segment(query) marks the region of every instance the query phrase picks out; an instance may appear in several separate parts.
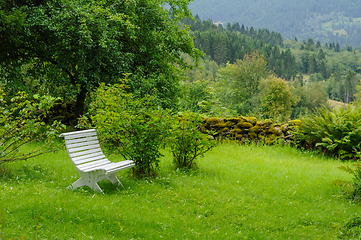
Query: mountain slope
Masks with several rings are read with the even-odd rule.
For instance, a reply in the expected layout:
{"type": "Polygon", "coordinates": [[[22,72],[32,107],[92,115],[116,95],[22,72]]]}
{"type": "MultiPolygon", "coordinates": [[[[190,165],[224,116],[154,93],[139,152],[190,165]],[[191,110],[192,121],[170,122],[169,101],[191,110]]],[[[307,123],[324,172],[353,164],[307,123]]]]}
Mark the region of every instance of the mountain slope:
{"type": "Polygon", "coordinates": [[[225,0],[221,1],[217,0],[196,0],[188,5],[195,16],[197,13],[202,20],[206,20],[211,19],[215,22],[225,23],[229,22],[233,23],[238,22],[248,27],[261,28],[267,28],[279,32],[286,38],[296,38],[306,40],[310,37],[324,42],[338,42],[342,45],[349,44],[355,46],[361,43],[361,5],[358,0],[346,0],[342,1],[336,0],[304,0],[302,1],[294,0],[225,0]]]}

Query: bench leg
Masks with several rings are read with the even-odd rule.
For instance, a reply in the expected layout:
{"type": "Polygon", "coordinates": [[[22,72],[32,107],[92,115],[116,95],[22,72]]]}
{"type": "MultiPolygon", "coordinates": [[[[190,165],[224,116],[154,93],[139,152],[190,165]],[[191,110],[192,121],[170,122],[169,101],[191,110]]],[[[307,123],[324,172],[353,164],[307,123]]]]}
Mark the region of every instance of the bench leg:
{"type": "Polygon", "coordinates": [[[71,185],[67,187],[67,189],[71,189],[74,190],[78,188],[79,187],[85,186],[86,185],[85,182],[84,182],[82,177],[80,178],[75,182],[71,185]]]}
{"type": "Polygon", "coordinates": [[[124,187],[117,177],[116,178],[116,173],[112,174],[107,178],[114,184],[117,184],[123,186],[124,187]]]}
{"type": "Polygon", "coordinates": [[[104,193],[97,183],[94,183],[94,185],[92,189],[97,192],[104,194],[104,193]]]}

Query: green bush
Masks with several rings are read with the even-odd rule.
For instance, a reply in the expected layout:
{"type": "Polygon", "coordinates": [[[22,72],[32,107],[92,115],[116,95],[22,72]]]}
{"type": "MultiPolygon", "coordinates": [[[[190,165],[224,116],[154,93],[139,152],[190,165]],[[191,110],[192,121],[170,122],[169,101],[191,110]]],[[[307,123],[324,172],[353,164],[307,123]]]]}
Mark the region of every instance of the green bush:
{"type": "Polygon", "coordinates": [[[301,119],[301,124],[299,129],[299,133],[297,138],[299,146],[321,150],[323,153],[343,159],[358,159],[359,154],[361,151],[361,108],[355,106],[349,105],[345,108],[339,108],[332,111],[327,108],[316,108],[315,113],[301,119]]]}
{"type": "Polygon", "coordinates": [[[175,120],[172,125],[171,130],[170,139],[169,143],[171,151],[173,155],[173,161],[176,168],[183,169],[190,169],[196,165],[195,160],[214,147],[216,143],[214,139],[210,139],[210,136],[201,132],[201,128],[203,121],[202,117],[198,114],[190,112],[185,112],[178,116],[175,120]]]}
{"type": "Polygon", "coordinates": [[[171,118],[170,112],[159,107],[152,96],[146,96],[142,98],[136,98],[131,94],[125,92],[124,85],[118,85],[106,86],[103,84],[98,88],[93,97],[90,112],[89,110],[90,119],[83,117],[80,122],[79,126],[86,126],[91,119],[91,124],[97,129],[101,142],[105,144],[107,148],[117,149],[123,157],[134,161],[136,165],[133,169],[134,176],[139,177],[154,177],[159,163],[159,159],[162,155],[160,151],[161,146],[164,145],[168,132],[171,118]]]}
{"type": "Polygon", "coordinates": [[[35,99],[31,99],[28,95],[23,92],[19,92],[15,97],[7,101],[5,99],[5,94],[0,88],[0,165],[11,162],[25,160],[49,152],[57,150],[59,147],[56,140],[58,137],[58,131],[62,129],[63,125],[56,121],[51,124],[45,124],[44,120],[48,114],[53,102],[51,98],[46,96],[35,99]],[[27,143],[37,140],[45,141],[43,145],[40,147],[28,152],[23,152],[19,150],[27,143]]]}
{"type": "Polygon", "coordinates": [[[353,175],[353,182],[352,184],[353,188],[349,196],[352,200],[357,202],[361,202],[361,164],[358,162],[353,164],[353,168],[348,166],[340,166],[339,169],[340,169],[352,175],[353,175]]]}

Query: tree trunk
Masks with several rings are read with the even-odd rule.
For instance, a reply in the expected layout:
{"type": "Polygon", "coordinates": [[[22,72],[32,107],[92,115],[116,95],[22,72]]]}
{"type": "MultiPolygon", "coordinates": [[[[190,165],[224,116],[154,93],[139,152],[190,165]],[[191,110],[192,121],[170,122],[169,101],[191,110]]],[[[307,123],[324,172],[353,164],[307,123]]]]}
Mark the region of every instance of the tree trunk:
{"type": "Polygon", "coordinates": [[[77,95],[77,97],[75,107],[75,118],[78,119],[82,114],[83,116],[84,110],[84,105],[86,96],[88,92],[86,88],[85,84],[82,84],[80,90],[80,91],[77,95]]]}

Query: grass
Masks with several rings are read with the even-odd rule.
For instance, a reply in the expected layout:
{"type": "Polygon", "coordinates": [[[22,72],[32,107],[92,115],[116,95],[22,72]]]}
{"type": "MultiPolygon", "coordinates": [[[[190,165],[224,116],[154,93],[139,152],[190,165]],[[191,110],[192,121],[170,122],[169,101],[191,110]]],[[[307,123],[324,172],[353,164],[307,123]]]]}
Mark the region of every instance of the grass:
{"type": "MultiPolygon", "coordinates": [[[[305,152],[301,152],[289,147],[275,146],[270,147],[242,146],[235,144],[225,143],[216,148],[199,161],[199,170],[187,174],[173,170],[169,152],[165,152],[165,156],[161,162],[161,172],[156,180],[135,180],[129,177],[127,172],[117,173],[124,187],[116,187],[106,180],[100,183],[105,195],[98,194],[85,187],[74,192],[65,188],[77,179],[78,175],[65,150],[23,162],[9,164],[0,181],[0,239],[337,239],[346,235],[343,226],[361,210],[360,205],[353,204],[342,197],[340,186],[334,184],[336,179],[344,181],[352,178],[337,168],[343,163],[336,160],[321,157],[305,152]]],[[[109,156],[112,161],[117,161],[118,156],[109,156]]]]}
{"type": "Polygon", "coordinates": [[[347,106],[347,104],[342,102],[329,99],[328,102],[331,106],[333,109],[334,109],[347,106]]]}

